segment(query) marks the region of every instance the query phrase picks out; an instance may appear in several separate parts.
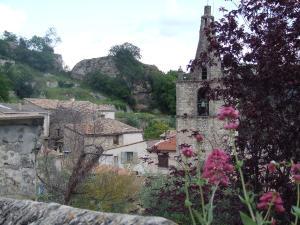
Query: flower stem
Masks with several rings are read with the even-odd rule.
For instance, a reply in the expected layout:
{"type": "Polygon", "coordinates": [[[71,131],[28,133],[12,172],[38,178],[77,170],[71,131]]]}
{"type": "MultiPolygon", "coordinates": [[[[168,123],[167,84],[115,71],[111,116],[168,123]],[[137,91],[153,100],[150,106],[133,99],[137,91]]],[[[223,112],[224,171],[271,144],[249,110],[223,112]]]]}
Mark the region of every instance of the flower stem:
{"type": "MultiPolygon", "coordinates": [[[[300,184],[298,181],[297,186],[297,203],[296,207],[299,208],[300,200],[300,184]]],[[[295,223],[293,224],[297,225],[298,221],[298,214],[296,214],[295,219],[295,223]]]]}
{"type": "MultiPolygon", "coordinates": [[[[189,195],[188,184],[188,177],[187,164],[187,160],[185,163],[185,189],[186,199],[189,203],[190,201],[189,195]]],[[[190,215],[193,225],[196,225],[196,222],[193,214],[192,209],[190,204],[187,205],[190,215]]]]}
{"type": "MultiPolygon", "coordinates": [[[[203,216],[204,217],[206,218],[205,204],[203,191],[202,187],[202,183],[200,186],[199,184],[200,195],[201,205],[203,216]]],[[[198,163],[197,167],[198,179],[200,180],[202,179],[201,176],[200,159],[201,159],[200,154],[201,156],[201,149],[202,145],[200,144],[198,144],[198,163]]]]}
{"type": "MultiPolygon", "coordinates": [[[[254,222],[256,222],[255,216],[253,212],[253,210],[249,201],[249,197],[248,193],[246,189],[243,173],[240,165],[238,165],[238,170],[240,175],[243,191],[244,196],[246,203],[247,206],[250,213],[251,217],[254,222]]],[[[237,154],[236,147],[234,143],[233,146],[233,151],[235,158],[237,164],[239,161],[237,154]]],[[[231,133],[232,138],[234,134],[231,131],[231,133]]]]}

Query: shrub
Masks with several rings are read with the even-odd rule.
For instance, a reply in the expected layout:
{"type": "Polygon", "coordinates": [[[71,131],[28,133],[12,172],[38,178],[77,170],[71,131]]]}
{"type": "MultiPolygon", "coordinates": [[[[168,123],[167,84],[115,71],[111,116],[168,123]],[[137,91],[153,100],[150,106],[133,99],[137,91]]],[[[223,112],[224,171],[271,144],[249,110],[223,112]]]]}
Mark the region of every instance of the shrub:
{"type": "Polygon", "coordinates": [[[82,193],[77,195],[71,200],[71,205],[76,207],[94,210],[109,212],[128,213],[137,210],[138,196],[142,183],[142,179],[134,175],[127,171],[108,167],[99,167],[100,169],[86,178],[82,185],[77,189],[77,193],[82,193]]]}

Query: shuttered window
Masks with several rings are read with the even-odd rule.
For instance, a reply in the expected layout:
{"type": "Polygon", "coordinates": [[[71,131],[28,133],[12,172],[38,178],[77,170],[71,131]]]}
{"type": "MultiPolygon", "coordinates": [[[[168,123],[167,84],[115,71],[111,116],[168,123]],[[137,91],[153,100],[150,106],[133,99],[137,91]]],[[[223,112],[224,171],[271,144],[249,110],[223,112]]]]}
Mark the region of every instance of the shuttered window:
{"type": "Polygon", "coordinates": [[[168,158],[169,158],[168,154],[164,153],[163,154],[159,154],[158,157],[158,167],[168,168],[168,158]]]}

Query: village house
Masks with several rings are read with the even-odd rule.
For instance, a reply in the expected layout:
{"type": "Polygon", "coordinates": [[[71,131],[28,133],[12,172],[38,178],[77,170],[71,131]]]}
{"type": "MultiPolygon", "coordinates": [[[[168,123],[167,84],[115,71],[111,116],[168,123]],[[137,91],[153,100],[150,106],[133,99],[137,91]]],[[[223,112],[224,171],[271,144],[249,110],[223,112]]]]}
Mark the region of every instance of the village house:
{"type": "Polygon", "coordinates": [[[78,124],[69,124],[65,125],[64,140],[64,152],[72,152],[84,149],[92,145],[96,146],[100,146],[105,150],[99,161],[100,164],[107,164],[119,167],[123,164],[134,164],[138,162],[139,152],[144,152],[147,147],[142,145],[143,141],[143,134],[142,130],[133,127],[116,120],[106,118],[102,118],[92,122],[86,122],[78,124]]]}
{"type": "Polygon", "coordinates": [[[34,107],[38,107],[41,109],[45,110],[50,114],[49,123],[49,135],[45,137],[45,144],[50,148],[58,151],[62,151],[64,143],[63,136],[64,138],[64,126],[67,124],[77,124],[94,121],[100,118],[104,118],[115,119],[115,108],[111,105],[99,105],[92,103],[88,101],[75,101],[74,99],[68,100],[45,99],[31,98],[24,98],[24,105],[28,105],[34,107]]]}
{"type": "Polygon", "coordinates": [[[177,163],[176,158],[178,154],[176,152],[176,137],[174,132],[167,132],[161,135],[162,140],[158,140],[142,141],[129,144],[121,146],[114,146],[106,150],[104,155],[100,158],[100,164],[104,164],[113,166],[119,168],[124,168],[137,173],[138,174],[144,174],[148,173],[159,174],[168,174],[170,166],[176,166],[177,163]]]}

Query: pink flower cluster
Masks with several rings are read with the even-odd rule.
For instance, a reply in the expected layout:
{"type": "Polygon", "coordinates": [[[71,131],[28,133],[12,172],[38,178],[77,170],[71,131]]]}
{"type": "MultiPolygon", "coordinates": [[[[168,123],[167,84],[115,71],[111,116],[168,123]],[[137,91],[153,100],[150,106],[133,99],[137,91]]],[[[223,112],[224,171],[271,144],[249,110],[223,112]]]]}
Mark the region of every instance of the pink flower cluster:
{"type": "Polygon", "coordinates": [[[197,134],[194,136],[197,142],[202,142],[204,139],[202,135],[198,133],[199,134],[197,134]]]}
{"type": "Polygon", "coordinates": [[[283,202],[281,197],[279,193],[277,192],[271,192],[273,191],[265,193],[260,197],[257,207],[259,209],[269,210],[268,209],[271,203],[275,208],[275,211],[279,213],[281,213],[285,211],[285,209],[283,206],[283,202]]]}
{"type": "Polygon", "coordinates": [[[203,171],[203,178],[206,178],[210,184],[218,185],[216,184],[218,184],[226,186],[229,184],[229,179],[228,174],[232,173],[234,171],[234,167],[229,163],[229,156],[221,149],[214,149],[209,155],[207,159],[204,164],[203,171]]]}
{"type": "Polygon", "coordinates": [[[239,115],[239,111],[235,109],[231,106],[224,106],[220,108],[217,114],[218,119],[223,120],[228,118],[229,119],[238,119],[239,115]]]}
{"type": "Polygon", "coordinates": [[[191,158],[190,157],[194,156],[194,152],[192,148],[190,147],[184,146],[183,148],[182,146],[181,152],[182,150],[182,154],[187,158],[191,158]]]}
{"type": "Polygon", "coordinates": [[[217,118],[221,120],[223,120],[227,119],[229,121],[227,125],[226,123],[224,126],[224,129],[231,130],[235,130],[237,129],[239,125],[237,121],[237,120],[239,117],[239,111],[234,108],[231,106],[224,106],[220,108],[217,114],[217,118]]]}
{"type": "Polygon", "coordinates": [[[268,165],[267,168],[269,172],[270,174],[271,172],[271,174],[276,172],[276,162],[275,161],[271,161],[268,165]]]}
{"type": "Polygon", "coordinates": [[[291,168],[291,173],[293,177],[293,179],[294,179],[296,183],[300,183],[300,163],[296,163],[298,164],[293,164],[291,168]]]}

